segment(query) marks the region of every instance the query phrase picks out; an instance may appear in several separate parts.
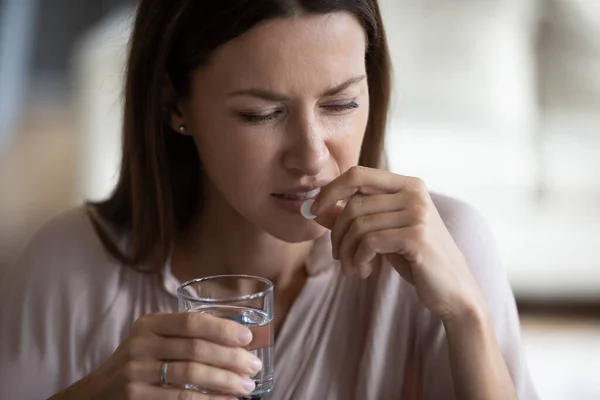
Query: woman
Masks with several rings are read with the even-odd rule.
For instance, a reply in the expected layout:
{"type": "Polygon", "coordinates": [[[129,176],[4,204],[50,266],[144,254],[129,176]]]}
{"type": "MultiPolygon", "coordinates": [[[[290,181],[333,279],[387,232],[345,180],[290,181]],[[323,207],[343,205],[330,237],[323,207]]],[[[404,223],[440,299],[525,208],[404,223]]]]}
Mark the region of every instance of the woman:
{"type": "Polygon", "coordinates": [[[2,285],[1,398],[14,399],[226,399],[252,392],[251,376],[262,366],[243,348],[252,339],[249,330],[236,323],[207,315],[176,313],[175,290],[179,283],[196,277],[227,273],[246,273],[270,278],[276,285],[275,399],[535,399],[520,348],[518,319],[512,294],[484,222],[469,207],[452,199],[430,194],[421,180],[380,170],[390,88],[390,63],[379,9],[376,0],[252,0],[205,1],[142,0],[138,7],[127,73],[123,161],[118,185],[110,199],[60,216],[40,231],[2,285]],[[230,394],[213,397],[179,388],[186,382],[230,394]],[[300,204],[313,197],[316,222],[300,216],[300,204]],[[161,385],[160,370],[168,360],[168,386],[161,385]]]}

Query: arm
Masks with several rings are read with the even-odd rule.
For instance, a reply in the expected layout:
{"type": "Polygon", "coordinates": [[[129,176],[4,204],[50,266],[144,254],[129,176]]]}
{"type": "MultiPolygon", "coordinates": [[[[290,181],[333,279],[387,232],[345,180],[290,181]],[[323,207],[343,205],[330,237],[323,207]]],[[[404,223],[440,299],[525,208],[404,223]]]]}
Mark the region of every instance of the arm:
{"type": "MultiPolygon", "coordinates": [[[[426,318],[429,322],[425,328],[428,334],[421,344],[424,356],[424,381],[433,383],[425,387],[425,399],[447,398],[449,392],[454,391],[457,399],[468,398],[467,393],[477,393],[485,386],[491,385],[487,375],[506,381],[507,376],[516,396],[522,400],[533,400],[537,398],[527,367],[521,342],[519,318],[514,298],[506,272],[501,262],[493,235],[485,219],[471,208],[455,200],[441,196],[434,196],[435,203],[449,231],[465,258],[473,276],[480,288],[480,299],[470,307],[465,307],[464,317],[443,322],[438,319],[426,318]]],[[[497,393],[509,398],[515,398],[503,393],[502,388],[497,393]]]]}
{"type": "MultiPolygon", "coordinates": [[[[132,310],[138,303],[115,300],[119,293],[131,289],[141,281],[126,284],[120,281],[123,274],[119,266],[105,263],[106,255],[85,213],[78,210],[56,218],[37,233],[17,262],[0,283],[0,399],[31,400],[47,399],[58,400],[134,400],[195,398],[193,392],[183,392],[183,384],[188,383],[214,390],[246,395],[252,391],[255,384],[248,376],[255,375],[261,363],[245,349],[251,339],[251,331],[235,322],[199,313],[154,313],[139,317],[130,329],[131,315],[120,316],[119,310],[132,310]],[[162,387],[160,377],[163,360],[169,360],[168,382],[174,386],[162,387]],[[96,337],[107,350],[95,345],[96,337]],[[121,332],[126,330],[129,336],[121,340],[121,332]]],[[[232,397],[219,396],[219,400],[232,397]]]]}
{"type": "Polygon", "coordinates": [[[517,396],[494,331],[492,323],[487,312],[474,308],[465,312],[463,316],[454,318],[444,323],[448,345],[450,367],[454,388],[455,398],[464,400],[477,399],[491,399],[516,400],[517,396]]]}
{"type": "Polygon", "coordinates": [[[418,329],[423,365],[423,392],[426,399],[451,398],[468,399],[504,400],[516,398],[516,392],[524,399],[536,398],[528,377],[520,348],[518,316],[509,283],[483,219],[469,207],[452,199],[430,194],[425,184],[421,180],[384,171],[357,166],[350,169],[322,189],[311,210],[317,222],[331,229],[333,256],[341,262],[343,272],[350,274],[358,272],[365,279],[377,264],[372,262],[382,255],[405,280],[414,286],[421,304],[427,309],[425,326],[418,329]],[[336,202],[349,198],[347,205],[342,210],[336,202]]]}

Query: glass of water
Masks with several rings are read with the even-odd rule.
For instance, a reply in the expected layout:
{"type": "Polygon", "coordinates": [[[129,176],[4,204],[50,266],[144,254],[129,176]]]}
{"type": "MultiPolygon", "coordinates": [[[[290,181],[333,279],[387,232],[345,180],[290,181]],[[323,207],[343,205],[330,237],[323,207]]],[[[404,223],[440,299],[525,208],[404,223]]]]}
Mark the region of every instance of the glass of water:
{"type": "MultiPolygon", "coordinates": [[[[220,275],[192,280],[181,285],[178,289],[179,312],[197,312],[210,314],[218,317],[232,320],[248,327],[253,335],[253,339],[247,349],[261,360],[264,368],[253,378],[257,386],[249,399],[259,399],[273,390],[273,382],[274,334],[272,324],[274,315],[273,294],[273,283],[266,279],[248,275],[220,275]]],[[[214,393],[190,384],[185,387],[207,393],[214,393]]]]}

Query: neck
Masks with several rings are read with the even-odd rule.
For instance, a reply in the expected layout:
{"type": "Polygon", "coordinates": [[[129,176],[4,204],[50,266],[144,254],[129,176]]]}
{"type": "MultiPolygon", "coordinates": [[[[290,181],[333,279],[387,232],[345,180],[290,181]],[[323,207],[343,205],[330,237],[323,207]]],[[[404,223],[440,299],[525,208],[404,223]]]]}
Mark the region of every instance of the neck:
{"type": "Polygon", "coordinates": [[[279,290],[284,290],[305,273],[304,267],[315,242],[289,243],[282,241],[263,231],[240,215],[230,207],[223,206],[227,202],[221,201],[206,201],[202,212],[193,222],[187,232],[175,245],[172,257],[173,274],[183,282],[197,277],[224,274],[245,274],[261,276],[272,281],[279,290]]]}

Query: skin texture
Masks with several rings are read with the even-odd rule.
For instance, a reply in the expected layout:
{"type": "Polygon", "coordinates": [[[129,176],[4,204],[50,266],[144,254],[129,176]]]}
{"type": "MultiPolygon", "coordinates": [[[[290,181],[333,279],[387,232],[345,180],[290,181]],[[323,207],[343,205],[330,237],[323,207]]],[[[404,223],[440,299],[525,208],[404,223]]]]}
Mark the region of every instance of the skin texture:
{"type": "MultiPolygon", "coordinates": [[[[175,135],[184,126],[184,134],[192,136],[203,163],[205,200],[203,211],[192,223],[192,229],[175,244],[172,256],[172,272],[183,281],[202,275],[244,272],[270,278],[276,286],[275,327],[279,327],[306,279],[303,266],[315,240],[331,228],[334,257],[340,260],[345,273],[368,278],[375,258],[386,257],[405,280],[415,285],[420,301],[443,320],[448,338],[456,396],[462,399],[510,399],[516,396],[492,328],[482,294],[463,257],[441,220],[424,183],[419,179],[357,166],[368,117],[369,103],[364,59],[366,38],[360,24],[350,14],[340,13],[322,16],[305,16],[267,21],[216,50],[208,64],[194,74],[189,98],[179,100],[170,120],[175,135]],[[301,185],[323,185],[311,212],[318,217],[314,222],[278,207],[273,195],[301,185]],[[358,193],[344,208],[336,204],[358,193]],[[345,83],[349,84],[333,94],[331,90],[345,83]]],[[[140,318],[131,335],[104,365],[55,399],[94,398],[129,399],[226,399],[161,387],[157,383],[162,360],[173,360],[169,370],[169,382],[188,382],[234,394],[248,393],[241,385],[245,376],[251,375],[252,357],[242,348],[250,339],[239,337],[248,329],[210,316],[192,313],[188,314],[156,314],[140,318]]]]}
{"type": "Polygon", "coordinates": [[[300,242],[314,239],[325,232],[319,225],[308,223],[298,216],[273,207],[271,195],[296,186],[331,180],[357,163],[368,118],[369,102],[364,59],[365,37],[362,29],[350,14],[302,17],[296,19],[269,21],[218,49],[207,67],[198,71],[194,77],[191,97],[182,104],[182,116],[173,118],[174,128],[184,124],[195,140],[203,166],[211,186],[208,191],[208,208],[204,214],[215,212],[226,219],[219,220],[234,227],[253,224],[256,234],[267,234],[286,242],[300,242]],[[282,96],[282,100],[266,100],[252,95],[234,94],[255,89],[282,96]],[[354,78],[360,80],[335,96],[322,96],[325,92],[354,78]],[[272,116],[270,120],[253,123],[245,121],[240,113],[272,116]],[[358,108],[345,110],[340,108],[354,102],[358,108]]]}

